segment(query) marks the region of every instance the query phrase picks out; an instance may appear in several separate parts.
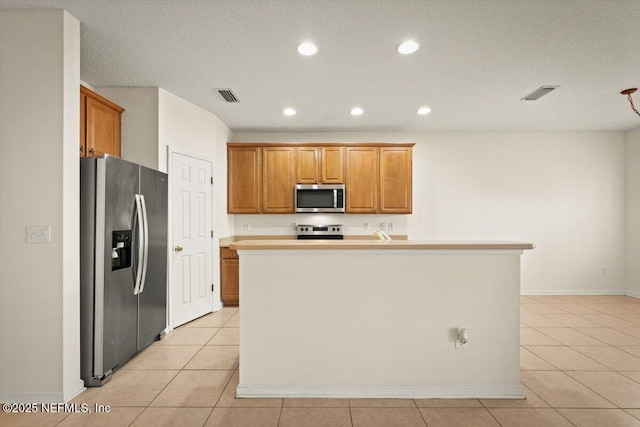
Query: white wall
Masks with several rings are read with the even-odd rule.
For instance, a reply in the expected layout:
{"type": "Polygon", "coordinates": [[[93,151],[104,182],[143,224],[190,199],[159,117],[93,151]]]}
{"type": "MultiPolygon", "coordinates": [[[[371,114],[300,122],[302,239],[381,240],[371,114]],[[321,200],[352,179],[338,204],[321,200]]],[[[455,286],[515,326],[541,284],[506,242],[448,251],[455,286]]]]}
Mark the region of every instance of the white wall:
{"type": "Polygon", "coordinates": [[[232,218],[226,214],[226,142],[230,139],[231,131],[218,117],[176,96],[165,90],[159,89],[159,111],[158,168],[166,172],[168,167],[167,158],[168,146],[175,148],[189,154],[199,155],[213,161],[213,175],[214,179],[213,194],[214,207],[213,212],[214,237],[213,264],[213,279],[215,284],[214,303],[219,306],[220,302],[220,280],[218,239],[232,234],[233,227],[232,218]],[[219,158],[219,153],[224,153],[223,157],[219,158]]]}
{"type": "Polygon", "coordinates": [[[81,391],[79,352],[79,266],[78,262],[79,192],[78,152],[79,140],[79,44],[80,30],[78,21],[63,10],[35,10],[31,11],[0,11],[0,156],[0,368],[0,402],[51,402],[62,401],[81,391]],[[45,225],[51,227],[51,242],[47,244],[26,244],[26,226],[45,225]]]}
{"type": "Polygon", "coordinates": [[[158,105],[159,89],[155,87],[106,87],[94,89],[96,92],[125,109],[122,115],[121,124],[121,138],[122,158],[158,170],[158,105]]]}
{"type": "MultiPolygon", "coordinates": [[[[536,243],[536,249],[522,256],[522,289],[524,293],[607,293],[624,291],[623,236],[624,189],[624,141],[622,132],[546,132],[542,133],[488,132],[449,133],[407,132],[312,132],[308,133],[235,133],[233,140],[239,142],[268,141],[307,142],[320,141],[351,142],[415,142],[413,161],[413,215],[350,215],[329,217],[347,225],[347,232],[364,232],[362,224],[368,221],[373,228],[380,222],[394,222],[394,234],[409,234],[409,239],[460,240],[516,240],[536,243]],[[602,275],[602,268],[606,268],[606,275],[602,275]]],[[[269,234],[270,227],[276,234],[289,229],[292,222],[304,223],[313,217],[304,215],[269,215],[255,216],[235,215],[235,234],[269,234]],[[246,232],[243,225],[248,223],[253,231],[246,232]]]]}
{"type": "Polygon", "coordinates": [[[640,298],[640,128],[625,132],[624,136],[625,152],[625,224],[625,281],[627,294],[640,298]]]}
{"type": "MultiPolygon", "coordinates": [[[[217,245],[218,239],[232,234],[233,226],[233,217],[226,214],[226,142],[230,139],[231,131],[218,117],[160,88],[134,87],[104,87],[95,89],[96,92],[126,109],[122,116],[122,157],[127,160],[166,172],[169,168],[167,155],[169,146],[185,152],[212,160],[214,181],[213,198],[214,251],[213,272],[214,283],[219,283],[219,256],[217,245]]],[[[219,285],[215,287],[214,304],[220,305],[219,285]]]]}

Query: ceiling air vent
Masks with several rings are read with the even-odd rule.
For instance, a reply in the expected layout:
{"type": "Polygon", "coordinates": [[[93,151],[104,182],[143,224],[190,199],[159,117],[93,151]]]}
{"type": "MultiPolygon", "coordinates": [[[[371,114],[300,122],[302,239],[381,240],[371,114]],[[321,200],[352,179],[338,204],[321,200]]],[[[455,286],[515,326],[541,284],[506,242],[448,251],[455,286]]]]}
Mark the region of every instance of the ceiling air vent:
{"type": "Polygon", "coordinates": [[[554,86],[548,85],[546,86],[542,86],[531,93],[527,95],[523,98],[521,100],[529,101],[533,101],[537,100],[543,96],[560,87],[561,86],[554,86]]]}
{"type": "Polygon", "coordinates": [[[217,89],[218,92],[226,102],[233,103],[238,103],[239,101],[238,99],[232,91],[231,89],[217,89]]]}

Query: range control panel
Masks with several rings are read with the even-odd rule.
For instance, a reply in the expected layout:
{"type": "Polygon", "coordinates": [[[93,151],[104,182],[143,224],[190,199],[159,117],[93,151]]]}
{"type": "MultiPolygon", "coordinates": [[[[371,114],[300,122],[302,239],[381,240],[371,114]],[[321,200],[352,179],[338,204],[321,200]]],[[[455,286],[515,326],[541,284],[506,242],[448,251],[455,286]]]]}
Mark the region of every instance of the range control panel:
{"type": "Polygon", "coordinates": [[[298,239],[343,239],[343,225],[339,224],[329,225],[303,225],[296,225],[296,232],[298,239]]]}

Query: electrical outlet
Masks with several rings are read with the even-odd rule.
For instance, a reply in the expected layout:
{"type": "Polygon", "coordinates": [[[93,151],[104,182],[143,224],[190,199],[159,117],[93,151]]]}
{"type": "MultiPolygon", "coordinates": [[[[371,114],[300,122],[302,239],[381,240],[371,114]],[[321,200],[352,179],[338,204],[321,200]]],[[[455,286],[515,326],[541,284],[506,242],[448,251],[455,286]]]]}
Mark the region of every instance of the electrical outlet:
{"type": "Polygon", "coordinates": [[[382,222],[379,225],[379,230],[380,230],[384,231],[386,228],[386,223],[382,222]]]}
{"type": "Polygon", "coordinates": [[[601,274],[602,276],[606,276],[607,274],[607,268],[602,268],[601,270],[601,274]]]}
{"type": "Polygon", "coordinates": [[[292,223],[292,228],[294,231],[297,230],[297,223],[293,222],[295,223],[292,223]]]}
{"type": "Polygon", "coordinates": [[[392,231],[394,227],[394,223],[393,222],[389,222],[388,225],[388,230],[391,231],[392,231]]]}
{"type": "Polygon", "coordinates": [[[30,226],[26,228],[26,243],[50,243],[51,237],[50,226],[30,226]]]}
{"type": "Polygon", "coordinates": [[[455,348],[458,349],[466,349],[468,344],[468,333],[466,328],[458,328],[457,330],[457,334],[455,344],[455,348]]]}
{"type": "Polygon", "coordinates": [[[370,228],[369,223],[364,223],[363,226],[364,230],[368,231],[370,228]]]}
{"type": "Polygon", "coordinates": [[[244,231],[248,231],[246,232],[250,231],[250,224],[246,224],[245,222],[244,227],[244,231]]]}

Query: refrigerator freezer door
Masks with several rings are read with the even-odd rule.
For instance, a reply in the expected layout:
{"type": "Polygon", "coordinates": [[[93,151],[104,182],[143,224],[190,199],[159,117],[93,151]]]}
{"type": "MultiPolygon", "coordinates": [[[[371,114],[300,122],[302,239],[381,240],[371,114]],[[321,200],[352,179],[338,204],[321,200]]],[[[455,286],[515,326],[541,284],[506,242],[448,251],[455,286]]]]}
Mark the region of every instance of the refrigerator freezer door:
{"type": "Polygon", "coordinates": [[[168,218],[167,208],[168,204],[168,182],[166,174],[144,167],[140,167],[140,192],[144,197],[146,209],[148,231],[147,235],[148,249],[147,255],[146,278],[139,296],[139,326],[138,349],[142,349],[149,345],[166,327],[167,295],[167,240],[168,218]]]}
{"type": "MultiPolygon", "coordinates": [[[[104,241],[102,247],[96,247],[96,257],[100,256],[104,257],[103,282],[103,289],[96,289],[96,306],[100,306],[98,294],[102,292],[103,308],[102,319],[96,318],[96,329],[102,326],[102,340],[98,340],[99,335],[96,331],[95,348],[97,362],[102,351],[102,368],[95,362],[94,375],[98,377],[130,359],[137,352],[137,298],[134,294],[135,280],[132,268],[128,268],[112,271],[111,267],[112,231],[117,230],[133,229],[135,210],[135,196],[139,189],[139,166],[117,158],[106,156],[98,161],[98,169],[103,163],[104,173],[102,180],[98,172],[97,189],[104,188],[104,241]]],[[[138,246],[139,235],[134,230],[133,247],[138,246]]],[[[139,259],[133,264],[139,264],[139,259]]]]}
{"type": "Polygon", "coordinates": [[[81,356],[81,377],[87,385],[91,385],[94,369],[94,339],[95,307],[94,303],[95,293],[95,266],[96,260],[94,256],[96,240],[96,189],[97,159],[93,157],[86,157],[80,159],[80,258],[80,300],[81,308],[80,312],[81,356]]]}

